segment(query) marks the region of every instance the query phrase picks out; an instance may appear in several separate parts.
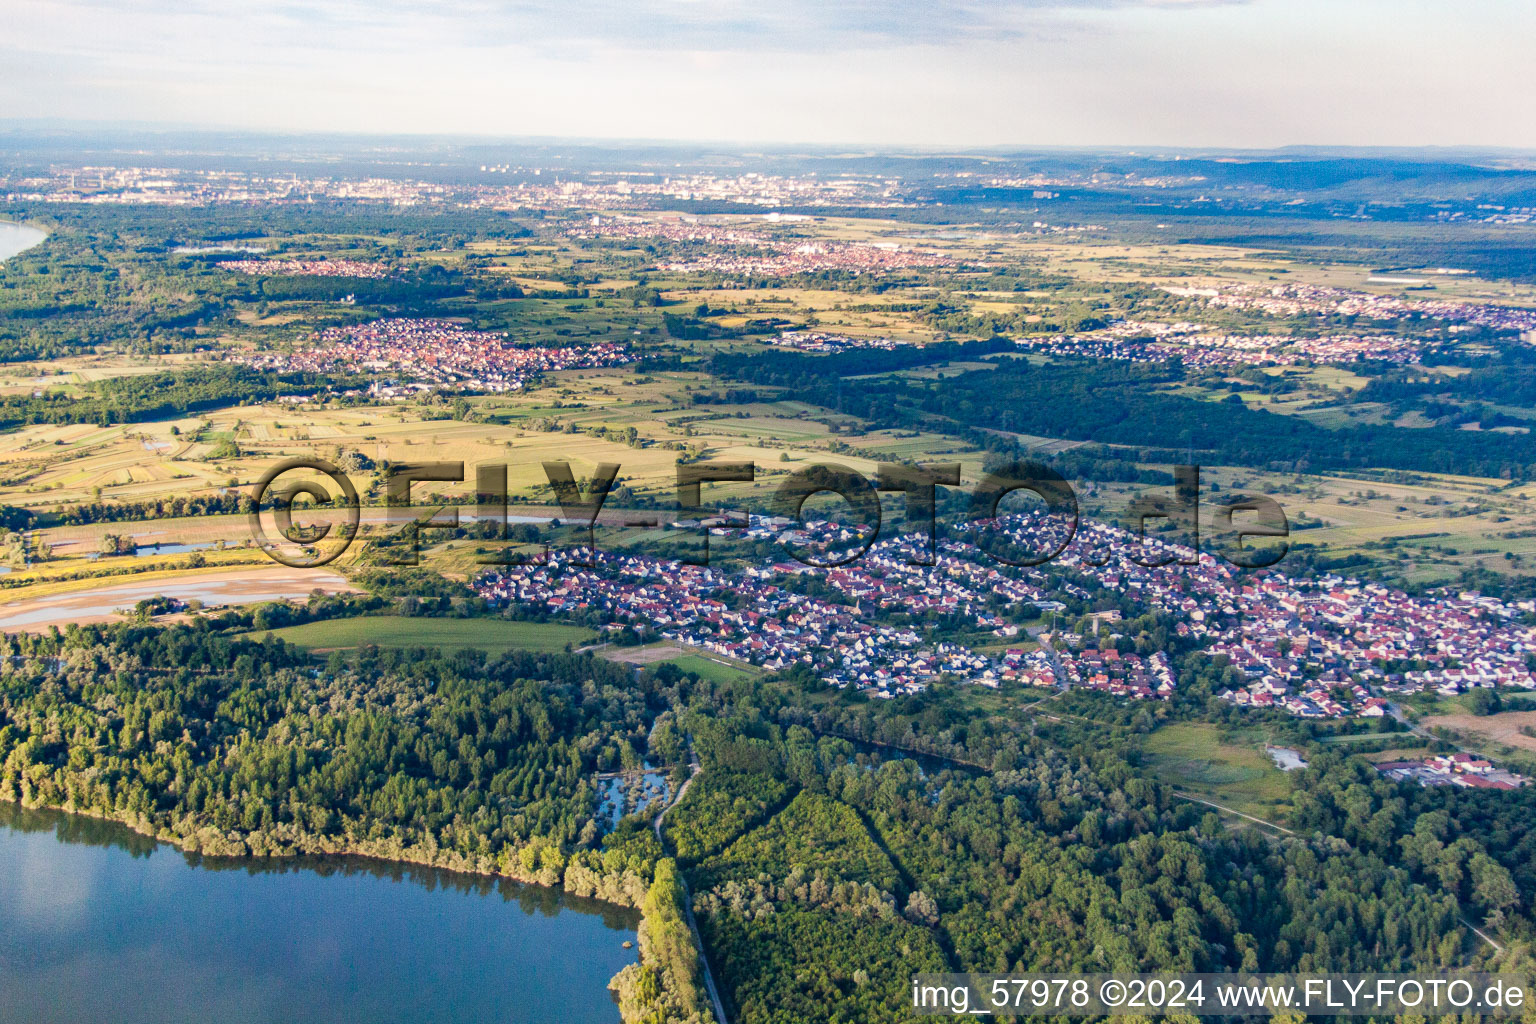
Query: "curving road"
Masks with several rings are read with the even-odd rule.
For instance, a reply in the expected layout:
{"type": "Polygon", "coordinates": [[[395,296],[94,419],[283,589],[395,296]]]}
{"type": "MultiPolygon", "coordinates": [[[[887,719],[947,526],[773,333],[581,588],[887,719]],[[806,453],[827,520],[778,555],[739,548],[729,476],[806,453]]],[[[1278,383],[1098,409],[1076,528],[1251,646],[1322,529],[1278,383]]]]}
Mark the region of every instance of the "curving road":
{"type": "MultiPolygon", "coordinates": [[[[706,988],[719,1024],[729,1024],[710,966],[691,905],[691,894],[683,871],[679,867],[677,876],[683,891],[683,903],[686,921],[699,956],[706,988]]],[[[662,835],[662,824],[668,812],[682,801],[693,782],[703,774],[702,766],[690,742],[690,774],[678,791],[677,795],[658,815],[653,825],[655,835],[664,852],[668,849],[662,835]]]]}

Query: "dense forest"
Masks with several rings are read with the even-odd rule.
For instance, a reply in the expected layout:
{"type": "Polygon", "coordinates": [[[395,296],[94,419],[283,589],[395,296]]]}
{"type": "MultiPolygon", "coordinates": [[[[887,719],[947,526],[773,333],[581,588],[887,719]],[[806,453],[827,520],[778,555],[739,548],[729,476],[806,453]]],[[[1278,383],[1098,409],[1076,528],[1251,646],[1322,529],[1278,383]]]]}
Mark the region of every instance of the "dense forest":
{"type": "Polygon", "coordinates": [[[1397,402],[1427,396],[1445,396],[1507,404],[1536,405],[1536,366],[1519,363],[1476,368],[1455,377],[1432,370],[1401,370],[1379,376],[1371,380],[1361,392],[1363,398],[1373,401],[1397,402]]]}
{"type": "MultiPolygon", "coordinates": [[[[1318,471],[1373,467],[1523,479],[1536,476],[1536,435],[1460,431],[1450,427],[1412,428],[1365,424],[1330,430],[1301,418],[1248,407],[1236,396],[1221,402],[1204,401],[1159,390],[1184,378],[1178,363],[1152,365],[1106,361],[1059,361],[1039,366],[1020,360],[1001,360],[995,370],[976,370],[922,381],[899,377],[832,379],[796,353],[766,353],[716,360],[720,374],[754,384],[794,389],[805,400],[865,419],[876,425],[926,430],[947,422],[953,428],[1054,437],[1137,447],[1152,453],[1191,453],[1210,463],[1318,471]]],[[[874,373],[874,369],[848,369],[847,373],[874,373]]]]}
{"type": "Polygon", "coordinates": [[[636,764],[654,713],[620,666],[565,656],[508,655],[489,662],[474,652],[447,657],[436,653],[379,651],[317,669],[296,647],[223,637],[202,621],[190,628],[83,628],[62,638],[14,636],[4,642],[13,667],[3,676],[4,726],[0,731],[4,797],[113,815],[191,847],[217,852],[325,852],[355,847],[398,852],[439,847],[474,861],[495,862],[536,839],[569,849],[580,846],[592,799],[589,772],[636,764]]]}
{"type": "MultiPolygon", "coordinates": [[[[1179,799],[1136,768],[1133,722],[1055,726],[1053,736],[1022,734],[1013,723],[970,721],[939,702],[845,702],[810,713],[784,692],[695,688],[689,725],[705,758],[705,776],[668,820],[668,834],[693,882],[707,940],[733,999],[734,1019],[749,1022],[815,1019],[814,1007],[836,1006],[845,1021],[902,1020],[904,980],[914,971],[1365,970],[1460,965],[1475,952],[1461,914],[1507,918],[1519,902],[1509,872],[1477,840],[1461,841],[1465,879],[1423,866],[1435,855],[1401,856],[1395,831],[1377,845],[1356,844],[1325,828],[1280,840],[1255,830],[1230,833],[1208,809],[1179,799]],[[891,747],[948,749],[944,761],[881,755],[891,747]]],[[[1326,795],[1338,787],[1337,770],[1325,769],[1302,783],[1326,795]]],[[[1506,842],[1498,854],[1511,863],[1529,852],[1506,842]]],[[[1462,822],[1432,817],[1442,835],[1462,822]]]]}
{"type": "Polygon", "coordinates": [[[748,352],[717,352],[709,361],[710,371],[723,378],[796,389],[825,384],[843,377],[884,373],[981,357],[1012,350],[1013,343],[1003,337],[985,341],[967,342],[940,342],[919,346],[900,346],[889,349],[858,349],[826,356],[812,355],[792,351],[748,352]]]}
{"type": "MultiPolygon", "coordinates": [[[[806,678],[710,684],[667,665],[643,673],[587,656],[365,650],[321,660],[273,639],[244,639],[251,615],[234,613],[169,627],[126,624],[6,638],[0,689],[0,798],[105,815],[205,854],[361,852],[524,878],[643,907],[642,962],[614,982],[629,1021],[707,1020],[683,906],[688,891],[733,1020],[749,1023],[812,1019],[902,1021],[907,979],[914,970],[1385,970],[1466,965],[1481,954],[1463,919],[1482,920],[1512,938],[1529,937],[1534,833],[1529,795],[1411,789],[1384,782],[1360,762],[1326,755],[1296,777],[1296,837],[1227,829],[1210,809],[1184,800],[1139,767],[1137,738],[1157,725],[1144,710],[1083,695],[1062,706],[1084,712],[1051,720],[965,714],[946,692],[882,703],[847,694],[807,701],[806,678]],[[597,819],[593,772],[654,763],[681,765],[691,743],[703,767],[657,841],[643,816],[610,827],[597,819]]],[[[1198,713],[1196,695],[1171,713],[1198,713]]]]}
{"type": "Polygon", "coordinates": [[[645,968],[614,981],[635,1020],[702,1021],[695,949],[682,922],[681,891],[649,828],[631,824],[604,834],[597,821],[594,772],[638,766],[665,701],[653,687],[637,687],[628,668],[591,658],[511,652],[489,660],[479,651],[367,650],[350,660],[336,654],[321,667],[302,650],[271,639],[261,643],[219,631],[246,629],[253,621],[237,614],[172,628],[125,624],[0,639],[0,798],[104,816],[183,847],[213,856],[355,853],[524,879],[641,908],[645,968]]]}

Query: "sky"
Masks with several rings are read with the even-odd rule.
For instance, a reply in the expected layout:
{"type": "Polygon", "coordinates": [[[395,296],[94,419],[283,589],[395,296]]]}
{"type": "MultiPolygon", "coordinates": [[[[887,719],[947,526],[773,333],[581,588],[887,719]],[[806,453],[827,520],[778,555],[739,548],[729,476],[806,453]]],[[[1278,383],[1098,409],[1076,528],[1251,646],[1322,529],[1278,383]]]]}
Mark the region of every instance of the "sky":
{"type": "Polygon", "coordinates": [[[1536,3],[1531,0],[525,0],[114,0],[4,0],[0,20],[0,117],[290,131],[337,131],[950,147],[1004,145],[1266,147],[1290,145],[1458,145],[1536,148],[1536,3]]]}

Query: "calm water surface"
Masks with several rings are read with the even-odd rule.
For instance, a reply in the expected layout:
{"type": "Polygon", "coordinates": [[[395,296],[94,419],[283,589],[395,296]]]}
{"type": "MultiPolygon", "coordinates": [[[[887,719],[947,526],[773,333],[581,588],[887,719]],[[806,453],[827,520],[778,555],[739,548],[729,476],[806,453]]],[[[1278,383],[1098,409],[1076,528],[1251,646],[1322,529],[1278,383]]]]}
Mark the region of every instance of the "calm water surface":
{"type": "Polygon", "coordinates": [[[633,912],[535,887],[357,859],[278,861],[202,859],[150,841],[114,824],[0,803],[0,1019],[8,1023],[142,1024],[299,1024],[461,1022],[479,1024],[617,1024],[620,1017],[605,983],[637,954],[621,944],[635,938],[633,912]]]}
{"type": "Polygon", "coordinates": [[[46,237],[45,233],[37,229],[5,221],[0,221],[0,262],[43,241],[46,237]]]}

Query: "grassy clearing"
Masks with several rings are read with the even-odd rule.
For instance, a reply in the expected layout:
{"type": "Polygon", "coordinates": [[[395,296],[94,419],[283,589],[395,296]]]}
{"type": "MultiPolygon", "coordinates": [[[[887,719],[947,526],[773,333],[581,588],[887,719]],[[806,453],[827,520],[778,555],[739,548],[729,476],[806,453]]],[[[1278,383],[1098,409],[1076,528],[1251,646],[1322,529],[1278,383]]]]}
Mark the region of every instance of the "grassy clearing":
{"type": "Polygon", "coordinates": [[[1375,764],[1379,764],[1389,762],[1423,760],[1429,753],[1426,745],[1421,747],[1398,747],[1376,752],[1371,752],[1358,755],[1375,764]]]}
{"type": "Polygon", "coordinates": [[[1241,812],[1272,821],[1283,821],[1291,808],[1289,782],[1262,750],[1263,737],[1256,733],[1241,743],[1223,743],[1217,726],[1201,723],[1179,723],[1166,726],[1149,736],[1142,747],[1155,774],[1190,794],[1212,800],[1241,812]]]}
{"type": "Polygon", "coordinates": [[[754,678],[758,673],[753,670],[708,657],[692,654],[686,654],[676,658],[669,659],[665,662],[674,665],[683,672],[693,674],[706,681],[721,683],[734,682],[754,678]]]}
{"type": "Polygon", "coordinates": [[[654,667],[661,664],[671,664],[683,671],[713,682],[732,682],[756,677],[762,674],[761,670],[748,664],[710,654],[699,654],[668,641],[639,647],[606,647],[599,656],[615,662],[637,666],[654,667]]]}
{"type": "Polygon", "coordinates": [[[1326,744],[1348,745],[1380,738],[1384,734],[1366,733],[1359,734],[1338,734],[1322,737],[1319,742],[1326,744]]]}
{"type": "MultiPolygon", "coordinates": [[[[276,637],[316,651],[356,648],[369,645],[390,648],[433,647],[446,651],[477,649],[493,654],[514,650],[553,652],[590,641],[594,635],[589,629],[561,624],[512,621],[497,619],[451,619],[390,616],[367,616],[357,618],[315,622],[271,631],[276,637]]],[[[265,632],[251,636],[266,636],[265,632]]]]}

